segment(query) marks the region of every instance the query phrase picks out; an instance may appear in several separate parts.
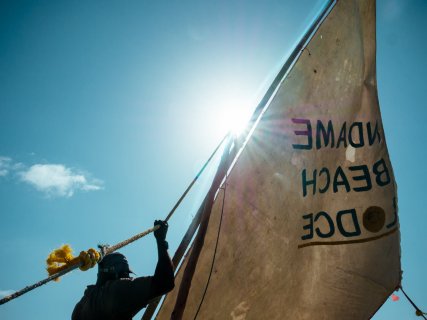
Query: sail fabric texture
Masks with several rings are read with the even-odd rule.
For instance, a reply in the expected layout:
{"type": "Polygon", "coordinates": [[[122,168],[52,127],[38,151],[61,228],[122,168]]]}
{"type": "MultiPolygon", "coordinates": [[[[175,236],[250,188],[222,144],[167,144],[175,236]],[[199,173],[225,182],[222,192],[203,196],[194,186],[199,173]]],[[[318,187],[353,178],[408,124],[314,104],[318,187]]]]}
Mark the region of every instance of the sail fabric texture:
{"type": "MultiPolygon", "coordinates": [[[[183,313],[185,319],[213,319],[369,319],[401,282],[400,256],[400,239],[397,211],[396,185],[386,145],[377,96],[375,44],[375,0],[339,0],[314,35],[278,89],[227,178],[226,188],[219,190],[213,205],[208,226],[183,313]]],[[[156,319],[170,319],[191,250],[176,275],[176,289],[167,296],[156,319]]]]}

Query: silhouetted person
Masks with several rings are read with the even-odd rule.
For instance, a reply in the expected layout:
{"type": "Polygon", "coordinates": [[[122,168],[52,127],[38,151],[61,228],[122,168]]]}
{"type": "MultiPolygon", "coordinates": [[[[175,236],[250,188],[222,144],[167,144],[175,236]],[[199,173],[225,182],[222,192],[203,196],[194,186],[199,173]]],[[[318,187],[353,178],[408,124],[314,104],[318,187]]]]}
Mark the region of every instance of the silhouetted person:
{"type": "Polygon", "coordinates": [[[106,255],[98,265],[98,276],[96,284],[88,286],[82,298],[75,307],[72,316],[72,320],[129,320],[148,304],[149,301],[170,291],[174,288],[174,279],[173,266],[171,260],[167,251],[168,247],[166,240],[166,236],[168,227],[167,222],[156,220],[153,225],[160,225],[160,228],[153,233],[157,241],[158,253],[158,261],[155,272],[153,276],[132,278],[130,276],[131,271],[125,256],[119,253],[113,253],[106,255]]]}

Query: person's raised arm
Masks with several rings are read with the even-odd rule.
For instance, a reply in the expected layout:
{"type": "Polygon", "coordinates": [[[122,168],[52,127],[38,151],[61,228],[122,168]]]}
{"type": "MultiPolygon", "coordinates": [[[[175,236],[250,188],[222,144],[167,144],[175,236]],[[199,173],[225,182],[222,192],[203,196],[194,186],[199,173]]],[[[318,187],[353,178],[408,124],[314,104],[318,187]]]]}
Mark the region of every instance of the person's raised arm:
{"type": "Polygon", "coordinates": [[[160,226],[158,230],[154,231],[154,235],[156,239],[158,250],[158,261],[152,281],[152,292],[154,296],[162,295],[170,291],[174,288],[174,274],[173,265],[167,250],[168,250],[168,244],[166,240],[166,236],[168,228],[168,225],[166,221],[156,220],[154,223],[155,226],[158,225],[160,226]]]}

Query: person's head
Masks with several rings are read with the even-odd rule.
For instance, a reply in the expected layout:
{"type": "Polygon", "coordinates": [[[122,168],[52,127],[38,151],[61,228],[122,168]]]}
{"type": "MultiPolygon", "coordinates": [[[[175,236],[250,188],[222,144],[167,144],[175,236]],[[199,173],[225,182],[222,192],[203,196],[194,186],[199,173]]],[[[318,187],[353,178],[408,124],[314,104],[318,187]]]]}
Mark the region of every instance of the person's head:
{"type": "Polygon", "coordinates": [[[105,256],[98,264],[98,270],[97,285],[101,285],[105,283],[105,282],[109,280],[113,280],[123,278],[129,278],[130,273],[134,273],[130,270],[128,262],[126,258],[122,253],[115,252],[105,256]]]}

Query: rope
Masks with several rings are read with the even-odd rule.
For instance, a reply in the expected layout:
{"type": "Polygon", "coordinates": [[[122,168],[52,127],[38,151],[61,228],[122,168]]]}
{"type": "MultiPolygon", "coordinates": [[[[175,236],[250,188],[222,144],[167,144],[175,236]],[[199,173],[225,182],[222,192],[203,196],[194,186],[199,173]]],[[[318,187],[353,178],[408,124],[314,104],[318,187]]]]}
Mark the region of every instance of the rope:
{"type": "MultiPolygon", "coordinates": [[[[40,281],[15,292],[1,299],[0,300],[0,305],[4,304],[20,296],[45,284],[53,280],[58,281],[60,277],[78,268],[82,269],[84,267],[84,263],[80,257],[71,257],[64,255],[63,261],[53,261],[64,263],[63,265],[54,267],[57,272],[40,281]]],[[[100,255],[100,261],[106,255],[116,251],[121,248],[141,238],[158,229],[160,226],[155,226],[128,239],[111,246],[101,246],[101,251],[96,253],[100,255]]],[[[220,142],[206,162],[189,185],[165,219],[165,221],[168,221],[176,210],[187,194],[206,168],[220,147],[229,135],[228,133],[220,142]]],[[[68,249],[65,249],[66,252],[68,249]]]]}
{"type": "Polygon", "coordinates": [[[102,257],[106,255],[116,251],[121,248],[126,246],[131,243],[157,230],[161,226],[155,226],[130,238],[112,246],[106,246],[106,247],[105,251],[101,249],[101,254],[103,254],[102,257]]]}
{"type": "Polygon", "coordinates": [[[233,150],[233,159],[235,155],[234,152],[235,149],[231,149],[231,140],[228,141],[223,153],[214,178],[209,189],[207,200],[204,204],[203,211],[197,234],[193,242],[191,251],[185,267],[175,304],[170,319],[182,319],[183,313],[185,309],[189,291],[201,251],[203,247],[206,234],[215,197],[217,191],[221,185],[227,173],[228,169],[226,166],[227,158],[231,157],[231,153],[233,150]]]}
{"type": "Polygon", "coordinates": [[[10,295],[5,297],[0,300],[0,305],[1,305],[10,301],[26,293],[43,285],[53,280],[55,280],[65,274],[81,266],[80,265],[79,263],[78,265],[74,265],[68,268],[38,282],[32,285],[26,287],[10,295]]]}
{"type": "Polygon", "coordinates": [[[223,195],[221,212],[217,235],[214,252],[213,256],[210,270],[207,282],[200,302],[193,320],[196,320],[202,305],[208,289],[213,270],[216,257],[219,240],[223,217],[225,202],[227,183],[228,176],[228,172],[226,172],[226,173],[223,190],[223,195]]]}
{"type": "Polygon", "coordinates": [[[419,316],[424,317],[422,318],[427,319],[426,317],[426,313],[422,312],[418,307],[409,297],[403,289],[401,285],[400,288],[400,289],[407,299],[412,305],[415,309],[416,311],[416,315],[419,316]]]}
{"type": "Polygon", "coordinates": [[[212,153],[211,155],[197,174],[193,180],[187,188],[183,194],[172,209],[171,210],[165,220],[166,221],[168,221],[171,216],[172,216],[174,212],[185,197],[194,184],[200,176],[205,169],[216,153],[220,147],[229,135],[229,134],[230,133],[226,134],[218,145],[212,153]]]}

